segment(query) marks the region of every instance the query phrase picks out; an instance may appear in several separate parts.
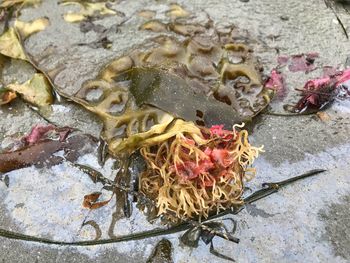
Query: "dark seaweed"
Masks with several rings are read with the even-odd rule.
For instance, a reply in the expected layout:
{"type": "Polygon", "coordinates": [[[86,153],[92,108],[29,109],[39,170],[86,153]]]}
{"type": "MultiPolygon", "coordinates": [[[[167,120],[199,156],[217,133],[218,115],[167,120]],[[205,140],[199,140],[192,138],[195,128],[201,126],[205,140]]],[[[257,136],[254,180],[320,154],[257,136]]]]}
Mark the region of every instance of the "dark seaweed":
{"type": "MultiPolygon", "coordinates": [[[[87,241],[69,242],[54,240],[22,234],[0,228],[0,236],[8,238],[45,244],[65,245],[84,246],[93,246],[97,245],[143,239],[158,236],[166,235],[179,232],[189,229],[194,226],[187,222],[182,223],[168,228],[157,228],[152,230],[140,232],[108,239],[87,241]]],[[[272,194],[278,192],[278,190],[296,181],[324,172],[326,170],[316,169],[318,170],[313,170],[299,176],[293,177],[284,181],[273,183],[264,183],[262,189],[255,192],[251,195],[244,199],[244,204],[238,207],[233,207],[232,209],[228,209],[218,214],[214,214],[204,221],[205,222],[230,214],[238,214],[243,209],[245,204],[249,204],[255,202],[272,194]]],[[[222,238],[226,238],[223,234],[222,238]]]]}
{"type": "Polygon", "coordinates": [[[185,80],[177,76],[163,71],[159,69],[141,68],[134,68],[116,77],[116,82],[131,80],[131,87],[130,92],[135,98],[136,102],[139,107],[146,104],[154,106],[175,115],[177,117],[196,122],[203,121],[205,126],[209,127],[218,123],[223,124],[227,129],[231,128],[234,124],[244,121],[244,118],[238,114],[228,105],[206,96],[195,94],[188,85],[185,80]]]}
{"type": "Polygon", "coordinates": [[[166,239],[161,239],[163,240],[159,241],[151,255],[147,261],[147,263],[171,263],[173,262],[172,255],[172,245],[170,241],[166,239]]]}

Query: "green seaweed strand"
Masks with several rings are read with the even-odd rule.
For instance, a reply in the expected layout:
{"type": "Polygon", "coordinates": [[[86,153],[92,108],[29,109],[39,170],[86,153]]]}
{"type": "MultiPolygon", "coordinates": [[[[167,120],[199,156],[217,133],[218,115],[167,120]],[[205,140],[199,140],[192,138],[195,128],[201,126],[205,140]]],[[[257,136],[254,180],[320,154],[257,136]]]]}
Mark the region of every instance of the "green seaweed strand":
{"type": "MultiPolygon", "coordinates": [[[[117,237],[116,238],[96,240],[71,242],[61,241],[27,235],[3,229],[0,228],[0,236],[6,238],[24,241],[33,242],[51,245],[70,246],[90,246],[107,244],[139,240],[147,238],[171,234],[183,231],[188,229],[193,226],[187,222],[180,223],[181,224],[167,228],[158,228],[150,230],[117,237]]],[[[244,208],[244,204],[249,204],[255,202],[272,194],[278,192],[278,190],[296,181],[322,173],[327,170],[319,169],[315,169],[298,176],[290,178],[286,180],[274,183],[264,183],[262,186],[263,188],[255,192],[246,198],[244,199],[244,203],[242,206],[232,209],[228,209],[218,214],[212,216],[205,220],[204,222],[219,218],[228,214],[237,214],[244,208]]]]}

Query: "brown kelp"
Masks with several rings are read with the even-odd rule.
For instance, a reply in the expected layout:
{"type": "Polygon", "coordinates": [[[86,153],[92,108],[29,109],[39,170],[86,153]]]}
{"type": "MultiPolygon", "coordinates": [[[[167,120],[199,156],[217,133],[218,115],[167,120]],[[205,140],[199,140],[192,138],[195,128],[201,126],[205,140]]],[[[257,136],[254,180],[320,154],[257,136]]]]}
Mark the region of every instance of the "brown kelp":
{"type": "Polygon", "coordinates": [[[172,245],[170,241],[166,239],[162,239],[162,240],[158,242],[156,246],[151,255],[147,261],[147,263],[161,263],[159,262],[166,263],[170,263],[174,262],[172,258],[172,245]]]}
{"type": "MultiPolygon", "coordinates": [[[[49,24],[49,20],[46,18],[40,18],[28,23],[16,20],[13,27],[8,28],[0,37],[0,51],[2,64],[6,63],[6,57],[9,61],[22,60],[30,64],[37,70],[37,73],[33,75],[31,79],[29,79],[24,83],[10,83],[3,88],[1,93],[7,95],[2,97],[1,104],[7,103],[17,97],[16,94],[19,94],[22,99],[37,107],[44,107],[53,103],[54,97],[54,93],[50,81],[43,72],[37,69],[30,56],[26,52],[23,46],[23,41],[31,35],[37,32],[44,30],[49,24]]],[[[28,2],[33,2],[31,1],[17,1],[22,6],[28,2]]],[[[3,71],[3,65],[1,67],[1,71],[3,71]]]]}
{"type": "MultiPolygon", "coordinates": [[[[86,81],[78,92],[69,98],[102,117],[105,125],[101,136],[108,143],[110,152],[114,155],[118,155],[122,150],[119,146],[121,142],[130,136],[151,130],[151,126],[158,125],[165,127],[176,117],[195,122],[196,124],[209,126],[217,124],[224,124],[225,128],[230,128],[234,124],[249,120],[267,106],[274,92],[263,86],[257,61],[254,57],[251,49],[243,43],[236,43],[236,31],[234,27],[223,30],[214,27],[209,21],[201,30],[189,30],[186,34],[177,29],[175,36],[171,36],[162,34],[149,40],[106,65],[95,79],[86,81]]],[[[177,21],[169,28],[186,28],[195,25],[177,21]]]]}
{"type": "MultiPolygon", "coordinates": [[[[110,153],[125,160],[125,155],[137,149],[139,144],[147,137],[152,137],[166,129],[174,118],[181,118],[186,120],[195,121],[197,125],[205,125],[209,126],[220,123],[228,127],[254,116],[268,104],[272,93],[261,84],[261,79],[257,62],[249,48],[242,43],[234,43],[235,33],[233,28],[221,33],[209,24],[204,28],[190,23],[182,24],[178,21],[168,25],[170,30],[179,35],[184,35],[188,37],[185,41],[180,38],[161,35],[144,43],[141,47],[134,50],[112,62],[104,68],[96,79],[85,82],[80,90],[69,98],[101,116],[105,124],[102,136],[108,144],[110,153]]],[[[188,17],[187,12],[178,6],[173,5],[167,14],[172,19],[176,17],[188,17]]],[[[116,180],[128,181],[126,173],[121,173],[116,180]]]]}
{"type": "Polygon", "coordinates": [[[85,152],[92,152],[97,142],[92,136],[81,134],[72,134],[69,136],[73,129],[67,127],[57,128],[51,125],[45,126],[39,125],[34,127],[30,133],[22,138],[13,149],[0,153],[0,172],[3,173],[33,165],[39,166],[48,165],[54,165],[60,163],[64,160],[67,160],[73,162],[77,160],[79,156],[85,152]],[[63,157],[53,155],[60,151],[64,151],[63,157]],[[90,146],[83,149],[83,146],[90,146]]]}

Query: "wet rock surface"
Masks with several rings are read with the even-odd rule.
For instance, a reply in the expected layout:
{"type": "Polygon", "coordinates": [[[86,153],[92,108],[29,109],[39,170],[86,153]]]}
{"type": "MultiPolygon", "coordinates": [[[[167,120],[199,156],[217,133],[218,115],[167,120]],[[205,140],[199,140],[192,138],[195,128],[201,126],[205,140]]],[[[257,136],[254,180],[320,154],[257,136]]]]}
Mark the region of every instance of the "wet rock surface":
{"type": "MultiPolygon", "coordinates": [[[[249,45],[267,73],[276,66],[278,53],[291,55],[317,51],[321,55],[316,61],[316,69],[307,74],[300,72],[289,74],[285,83],[290,91],[297,87],[302,87],[306,80],[319,76],[323,65],[342,66],[350,52],[349,44],[333,13],[321,0],[276,2],[268,0],[250,1],[177,1],[185,10],[171,8],[171,1],[127,1],[111,2],[111,8],[116,13],[76,23],[68,23],[63,16],[71,11],[81,12],[81,6],[57,5],[56,1],[45,1],[36,8],[29,7],[22,10],[20,20],[28,21],[45,16],[49,17],[50,26],[25,40],[25,48],[38,65],[53,78],[55,84],[68,95],[74,95],[89,80],[98,79],[100,74],[112,60],[122,57],[161,32],[172,38],[175,30],[183,35],[181,41],[186,38],[187,30],[201,30],[201,26],[188,28],[172,25],[172,16],[179,15],[186,17],[187,12],[196,14],[200,10],[204,10],[215,24],[224,26],[233,24],[239,28],[241,41],[249,38],[249,45]],[[147,24],[149,20],[162,22],[157,24],[147,24]],[[139,30],[141,25],[154,30],[139,30]]],[[[349,258],[348,249],[350,239],[347,221],[347,207],[350,185],[350,143],[350,106],[348,101],[337,101],[326,111],[330,117],[330,121],[323,121],[314,116],[285,117],[262,115],[257,117],[251,140],[256,145],[265,145],[265,152],[255,165],[258,171],[257,178],[248,185],[254,190],[263,182],[279,181],[315,168],[324,168],[329,171],[319,176],[300,181],[280,192],[256,203],[235,217],[238,221],[238,230],[236,234],[241,240],[240,245],[214,238],[216,250],[241,262],[347,262],[349,258]]],[[[83,196],[100,190],[104,199],[110,198],[110,192],[101,190],[103,184],[93,182],[86,174],[66,162],[50,168],[27,167],[8,174],[8,181],[0,181],[0,223],[1,227],[28,234],[63,240],[93,240],[96,236],[96,228],[92,227],[97,224],[104,238],[125,234],[155,227],[134,207],[131,218],[114,221],[115,199],[102,208],[90,212],[82,208],[83,196]],[[82,226],[83,222],[95,222],[82,226]]],[[[146,262],[161,237],[143,240],[85,248],[39,245],[0,238],[0,259],[4,262],[112,262],[146,262]]],[[[29,131],[33,125],[47,122],[19,100],[1,108],[0,132],[1,148],[5,148],[29,131]]],[[[69,102],[59,105],[54,105],[52,111],[43,115],[61,126],[71,126],[97,137],[103,124],[96,116],[69,102]]],[[[227,262],[210,254],[207,246],[201,242],[196,250],[179,246],[178,234],[166,236],[173,245],[173,262],[227,262]]],[[[34,71],[26,62],[13,61],[5,65],[5,84],[15,79],[22,83],[30,79],[34,71]]],[[[94,154],[80,156],[78,163],[92,165],[110,179],[115,175],[113,160],[109,159],[104,167],[100,166],[94,154]]],[[[208,19],[204,12],[198,15],[194,22],[202,26],[208,19]]],[[[345,25],[350,25],[350,16],[339,10],[339,16],[345,25]]],[[[275,111],[281,110],[283,104],[275,100],[272,106],[275,111]]],[[[286,100],[296,101],[296,93],[290,92],[286,100]]]]}
{"type": "Polygon", "coordinates": [[[350,245],[350,240],[347,238],[343,238],[344,236],[347,237],[350,235],[349,231],[350,227],[348,219],[350,215],[349,212],[349,208],[350,196],[346,195],[341,198],[339,203],[333,203],[329,205],[328,209],[321,210],[319,213],[320,216],[324,221],[326,225],[326,232],[324,235],[324,239],[332,243],[335,251],[336,256],[340,256],[348,261],[350,258],[350,254],[348,249],[350,245]]]}

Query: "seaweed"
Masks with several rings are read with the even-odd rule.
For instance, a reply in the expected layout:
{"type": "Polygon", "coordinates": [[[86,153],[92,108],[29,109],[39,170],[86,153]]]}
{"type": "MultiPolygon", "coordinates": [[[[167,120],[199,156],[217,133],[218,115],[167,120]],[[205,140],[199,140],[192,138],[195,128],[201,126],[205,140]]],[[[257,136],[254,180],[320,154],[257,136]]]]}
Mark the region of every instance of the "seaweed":
{"type": "Polygon", "coordinates": [[[97,209],[108,204],[113,196],[108,200],[104,201],[98,201],[99,198],[101,194],[101,192],[95,192],[84,196],[83,207],[86,208],[93,210],[93,209],[97,209]]]}
{"type": "Polygon", "coordinates": [[[44,75],[40,73],[35,73],[31,79],[26,82],[22,84],[10,84],[5,88],[20,95],[22,99],[30,103],[35,106],[42,107],[48,106],[52,104],[54,99],[52,88],[52,86],[44,75]]]}
{"type": "Polygon", "coordinates": [[[331,103],[337,98],[342,99],[350,97],[350,86],[349,88],[350,71],[349,69],[342,71],[338,72],[334,75],[328,76],[321,78],[310,80],[305,83],[304,88],[300,90],[302,97],[297,103],[294,108],[295,112],[303,112],[307,110],[317,110],[321,109],[325,107],[331,103]]]}
{"type": "MultiPolygon", "coordinates": [[[[114,60],[105,66],[96,78],[85,82],[76,94],[68,98],[100,116],[104,123],[104,128],[101,136],[107,142],[110,153],[114,156],[120,155],[125,151],[133,152],[142,138],[138,136],[133,136],[141,133],[150,137],[155,133],[161,132],[174,118],[181,118],[188,121],[192,121],[201,126],[209,126],[221,123],[228,129],[235,124],[250,120],[268,105],[274,93],[271,89],[265,88],[262,84],[257,62],[248,46],[241,43],[235,43],[235,29],[231,28],[222,32],[214,27],[210,21],[200,30],[185,29],[198,25],[191,23],[182,24],[177,20],[166,26],[167,30],[172,30],[176,28],[177,34],[183,34],[187,36],[185,40],[163,35],[148,40],[137,48],[114,60]],[[132,137],[135,141],[131,143],[127,138],[132,137]]],[[[176,13],[181,11],[175,7],[176,13]]]]}
{"type": "Polygon", "coordinates": [[[41,4],[42,0],[3,0],[1,4],[0,3],[0,8],[9,9],[14,7],[19,9],[17,10],[19,10],[24,7],[29,6],[36,6],[40,4],[41,4]]]}
{"type": "Polygon", "coordinates": [[[5,32],[0,36],[0,52],[1,54],[12,58],[26,60],[28,61],[28,59],[21,42],[19,34],[15,28],[11,27],[5,32]]]}
{"type": "Polygon", "coordinates": [[[211,97],[196,95],[191,89],[187,82],[178,76],[159,69],[143,68],[134,68],[123,73],[115,79],[117,82],[122,81],[129,81],[129,89],[135,100],[137,106],[150,105],[163,110],[175,117],[195,122],[207,126],[211,126],[221,122],[226,127],[231,127],[236,123],[241,123],[244,119],[228,105],[220,102],[211,97]]]}
{"type": "MultiPolygon", "coordinates": [[[[95,181],[99,180],[112,191],[118,201],[109,232],[111,239],[79,242],[63,242],[19,234],[0,229],[0,234],[7,237],[50,244],[71,245],[93,245],[132,240],[194,228],[205,243],[211,245],[210,252],[225,258],[214,249],[212,238],[218,236],[237,243],[238,239],[221,224],[215,222],[201,223],[202,219],[213,219],[213,214],[218,217],[224,212],[243,207],[243,182],[254,176],[254,170],[248,167],[261,150],[249,144],[246,130],[237,131],[235,124],[251,119],[267,106],[274,92],[263,86],[259,66],[250,48],[244,44],[236,42],[233,28],[221,33],[210,21],[204,25],[184,22],[178,18],[190,17],[190,13],[174,3],[166,13],[171,22],[149,21],[139,28],[161,32],[172,31],[177,37],[161,35],[145,42],[138,49],[132,50],[108,64],[95,79],[85,82],[79,91],[72,96],[64,96],[97,114],[105,122],[101,137],[107,144],[110,154],[120,159],[121,167],[114,180],[108,180],[88,167],[81,166],[95,181]],[[129,194],[138,197],[139,204],[146,203],[156,208],[158,215],[178,225],[164,229],[159,229],[118,237],[113,234],[114,225],[122,209],[126,218],[131,214],[129,194]],[[139,179],[138,190],[130,183],[129,156],[139,149],[148,166],[139,179]],[[203,126],[211,126],[218,123],[224,124],[207,129],[203,126]],[[178,190],[179,195],[173,195],[178,190]]],[[[78,138],[72,136],[63,141],[34,139],[34,143],[18,151],[1,155],[13,167],[4,169],[5,173],[12,169],[42,162],[59,150],[70,150],[76,145],[69,140],[78,138]],[[20,163],[12,160],[23,154],[33,157],[20,163]],[[45,155],[36,152],[42,145],[45,155]],[[9,162],[6,154],[12,154],[9,162]]],[[[77,3],[82,7],[81,14],[65,14],[65,21],[78,22],[116,13],[104,4],[78,1],[62,1],[66,3],[77,3]]],[[[29,30],[21,27],[7,31],[15,50],[4,47],[0,50],[5,56],[31,61],[22,46],[21,39],[28,35],[29,30]]],[[[84,196],[83,206],[91,210],[107,204],[110,200],[99,202],[100,192],[84,196]]],[[[109,43],[107,37],[89,45],[108,48],[109,43]]],[[[74,151],[66,153],[66,160],[73,161],[74,151]]],[[[26,100],[36,105],[27,93],[22,95],[26,100]]],[[[49,85],[49,81],[43,73],[40,78],[49,85]]]]}
{"type": "MultiPolygon", "coordinates": [[[[182,222],[180,224],[166,228],[158,228],[146,231],[129,234],[130,235],[119,236],[115,238],[95,240],[88,241],[68,242],[33,236],[19,233],[0,228],[0,236],[12,239],[51,245],[72,246],[93,246],[105,244],[139,240],[147,238],[172,234],[190,229],[190,228],[194,226],[187,222],[182,222]]],[[[292,183],[305,178],[319,174],[326,170],[316,169],[318,170],[312,170],[304,174],[287,179],[287,180],[275,183],[266,183],[262,189],[245,198],[241,205],[226,209],[226,210],[211,216],[207,219],[202,222],[211,221],[229,214],[238,214],[243,209],[245,204],[250,204],[277,192],[281,189],[292,183]]],[[[234,241],[238,241],[236,238],[234,241]]]]}
{"type": "Polygon", "coordinates": [[[267,88],[274,90],[276,93],[279,100],[283,99],[286,95],[287,87],[286,89],[285,77],[281,72],[276,69],[273,69],[270,74],[270,75],[266,81],[264,86],[267,88]]]}
{"type": "Polygon", "coordinates": [[[3,93],[1,104],[6,104],[15,98],[17,93],[26,101],[37,107],[44,107],[52,104],[55,97],[54,90],[52,89],[52,85],[49,78],[35,66],[30,56],[26,52],[23,46],[23,41],[32,34],[42,30],[49,24],[48,20],[45,18],[42,18],[35,20],[31,23],[27,23],[16,21],[15,26],[11,27],[0,36],[0,54],[12,60],[18,59],[30,63],[38,72],[30,79],[24,83],[10,83],[4,90],[8,92],[3,93]]]}
{"type": "Polygon", "coordinates": [[[140,175],[140,190],[150,198],[157,201],[158,215],[166,216],[171,212],[175,214],[177,218],[207,218],[210,212],[214,211],[218,212],[232,206],[240,204],[243,191],[243,181],[251,179],[256,171],[249,167],[262,149],[251,146],[248,142],[246,130],[236,131],[235,126],[233,131],[224,130],[222,126],[214,126],[210,129],[204,128],[199,128],[192,123],[176,120],[173,125],[159,136],[146,140],[140,150],[147,163],[148,169],[140,175]]]}
{"type": "Polygon", "coordinates": [[[166,239],[162,239],[162,240],[158,242],[154,250],[151,255],[147,261],[147,263],[170,263],[174,262],[172,258],[172,245],[170,241],[166,239]]]}
{"type": "MultiPolygon", "coordinates": [[[[213,239],[216,236],[211,231],[199,227],[195,227],[188,230],[181,236],[180,241],[183,244],[189,247],[194,247],[194,248],[198,247],[199,240],[201,239],[206,245],[210,244],[210,253],[220,258],[231,261],[236,262],[233,258],[227,256],[220,253],[214,248],[213,239]]],[[[220,231],[232,236],[235,232],[237,227],[237,222],[231,218],[225,219],[231,221],[233,225],[232,229],[230,231],[223,223],[219,222],[210,222],[202,224],[207,226],[211,229],[215,229],[216,231],[220,231]]]]}
{"type": "Polygon", "coordinates": [[[17,29],[23,40],[35,33],[39,32],[43,30],[48,26],[50,25],[49,19],[45,17],[41,18],[39,18],[29,22],[25,22],[17,20],[15,21],[14,26],[17,29]]]}
{"type": "Polygon", "coordinates": [[[4,173],[21,168],[33,165],[40,167],[45,164],[50,165],[54,165],[62,162],[64,159],[73,162],[77,160],[82,151],[89,151],[88,149],[82,150],[82,145],[88,145],[93,146],[96,142],[94,138],[88,135],[74,134],[67,138],[68,134],[71,130],[70,128],[61,128],[54,131],[57,135],[58,139],[47,137],[46,135],[48,131],[52,130],[51,126],[40,131],[39,132],[38,127],[27,136],[23,138],[23,145],[18,149],[11,151],[0,153],[0,172],[4,173]],[[64,158],[53,155],[62,150],[64,151],[64,158]]]}
{"type": "Polygon", "coordinates": [[[64,6],[69,5],[77,5],[81,8],[80,12],[67,12],[63,17],[65,21],[72,23],[80,22],[92,17],[97,17],[115,15],[120,13],[108,7],[106,3],[100,2],[87,1],[75,0],[63,0],[59,3],[64,6]]]}
{"type": "Polygon", "coordinates": [[[17,96],[15,92],[7,90],[8,89],[0,89],[0,105],[3,105],[8,103],[15,99],[17,96]]]}

